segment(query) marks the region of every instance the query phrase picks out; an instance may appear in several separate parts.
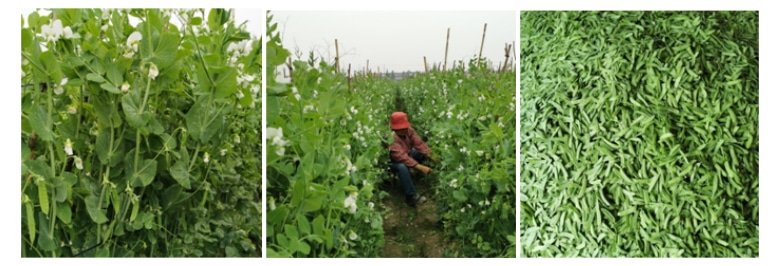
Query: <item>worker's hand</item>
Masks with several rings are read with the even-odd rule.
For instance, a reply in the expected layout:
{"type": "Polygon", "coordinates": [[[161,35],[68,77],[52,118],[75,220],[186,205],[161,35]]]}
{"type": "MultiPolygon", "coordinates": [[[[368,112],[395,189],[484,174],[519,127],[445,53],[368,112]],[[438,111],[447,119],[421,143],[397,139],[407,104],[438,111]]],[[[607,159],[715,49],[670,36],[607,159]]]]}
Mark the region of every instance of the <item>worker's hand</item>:
{"type": "Polygon", "coordinates": [[[427,158],[431,160],[436,164],[440,163],[439,162],[439,159],[438,158],[434,158],[429,154],[425,156],[427,157],[427,158]]]}
{"type": "Polygon", "coordinates": [[[430,173],[432,170],[432,169],[426,166],[421,164],[417,164],[414,168],[421,171],[422,172],[426,175],[430,173]]]}

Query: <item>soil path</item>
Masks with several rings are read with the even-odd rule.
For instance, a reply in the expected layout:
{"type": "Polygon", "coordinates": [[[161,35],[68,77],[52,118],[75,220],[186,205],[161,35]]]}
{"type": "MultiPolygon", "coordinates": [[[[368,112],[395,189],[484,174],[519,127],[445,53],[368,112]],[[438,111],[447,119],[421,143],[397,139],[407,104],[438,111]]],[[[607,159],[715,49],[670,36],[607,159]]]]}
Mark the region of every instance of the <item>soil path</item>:
{"type": "Polygon", "coordinates": [[[396,175],[392,174],[393,182],[384,182],[382,189],[390,195],[382,200],[384,216],[385,245],[382,251],[381,257],[388,258],[439,258],[444,257],[443,253],[446,246],[441,225],[437,216],[436,203],[433,199],[433,191],[425,179],[430,177],[414,176],[413,180],[419,194],[426,197],[428,201],[415,207],[408,206],[405,202],[405,196],[396,175]]]}

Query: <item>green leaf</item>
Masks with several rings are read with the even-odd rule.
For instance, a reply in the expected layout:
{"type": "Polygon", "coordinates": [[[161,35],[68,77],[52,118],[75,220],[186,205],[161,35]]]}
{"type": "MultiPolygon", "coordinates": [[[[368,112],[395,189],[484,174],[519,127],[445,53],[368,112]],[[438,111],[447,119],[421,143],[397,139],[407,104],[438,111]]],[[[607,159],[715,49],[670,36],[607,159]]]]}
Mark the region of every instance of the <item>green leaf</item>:
{"type": "Polygon", "coordinates": [[[67,181],[60,179],[58,179],[54,181],[55,185],[55,196],[56,201],[61,203],[65,201],[70,193],[71,185],[66,182],[67,181]]]}
{"type": "Polygon", "coordinates": [[[111,141],[111,132],[107,130],[102,130],[104,131],[99,132],[96,141],[95,146],[95,150],[98,156],[101,165],[107,165],[109,162],[109,156],[111,151],[110,147],[111,141]]]}
{"type": "Polygon", "coordinates": [[[178,184],[187,189],[191,189],[190,184],[190,180],[189,173],[187,167],[188,163],[187,161],[179,160],[171,167],[169,171],[172,177],[176,180],[178,184]]]}
{"type": "Polygon", "coordinates": [[[124,82],[122,74],[120,70],[117,66],[112,64],[108,66],[107,75],[108,81],[115,86],[120,86],[124,82]]]}
{"type": "Polygon", "coordinates": [[[457,191],[453,191],[453,197],[460,202],[466,202],[468,199],[461,190],[455,190],[457,191]]]}
{"type": "Polygon", "coordinates": [[[297,181],[293,184],[292,199],[292,205],[294,206],[298,206],[304,198],[305,189],[303,181],[297,181]]]}
{"type": "Polygon", "coordinates": [[[139,99],[128,93],[122,97],[122,108],[124,112],[128,124],[134,128],[138,129],[144,127],[151,117],[151,114],[145,114],[141,113],[141,103],[139,99]]]}
{"type": "Polygon", "coordinates": [[[53,236],[53,232],[50,232],[49,227],[48,217],[44,214],[39,212],[38,215],[38,221],[40,221],[38,224],[39,227],[38,230],[40,233],[38,239],[38,247],[43,251],[52,251],[57,248],[57,244],[56,244],[53,236]]]}
{"type": "Polygon", "coordinates": [[[144,163],[139,163],[138,172],[133,172],[133,175],[131,177],[131,184],[136,187],[143,187],[147,186],[152,183],[156,174],[157,166],[157,161],[151,159],[147,159],[142,162],[144,163]]]}
{"type": "Polygon", "coordinates": [[[111,93],[116,94],[121,94],[121,92],[118,88],[113,85],[109,83],[104,83],[100,85],[101,88],[111,93]]]}
{"type": "Polygon", "coordinates": [[[30,161],[26,161],[25,164],[29,167],[29,171],[33,173],[41,176],[45,179],[47,180],[55,177],[51,167],[45,162],[43,161],[39,158],[38,160],[30,161]]]}
{"type": "Polygon", "coordinates": [[[102,76],[92,73],[90,73],[86,75],[86,77],[87,79],[98,83],[105,83],[106,81],[102,76]]]}
{"type": "Polygon", "coordinates": [[[42,106],[37,106],[32,109],[31,114],[29,114],[29,121],[35,133],[39,136],[41,140],[46,141],[53,141],[52,124],[52,120],[48,114],[46,109],[42,106]]]}
{"type": "Polygon", "coordinates": [[[93,222],[98,224],[102,224],[108,221],[104,210],[98,207],[100,200],[96,197],[91,195],[84,198],[85,204],[89,215],[93,222]]]}
{"type": "Polygon", "coordinates": [[[312,222],[312,228],[315,235],[318,235],[324,238],[324,218],[320,213],[312,222]]]}
{"type": "Polygon", "coordinates": [[[225,68],[221,70],[223,71],[216,72],[212,75],[214,82],[216,86],[215,96],[218,98],[223,98],[228,97],[234,95],[239,88],[237,81],[237,70],[234,68],[225,68]]]}
{"type": "Polygon", "coordinates": [[[225,251],[226,257],[241,257],[241,255],[237,249],[231,246],[227,246],[226,248],[225,246],[225,251]]]}
{"type": "Polygon", "coordinates": [[[200,17],[193,17],[192,19],[191,17],[190,24],[193,25],[200,25],[202,22],[202,18],[200,17]]]}
{"type": "Polygon", "coordinates": [[[298,214],[296,217],[298,225],[298,230],[301,234],[305,236],[310,234],[311,232],[311,226],[308,220],[304,215],[298,214]]]}
{"type": "Polygon", "coordinates": [[[66,203],[57,203],[56,215],[62,222],[66,224],[70,224],[71,222],[72,217],[72,213],[70,204],[66,203]]]}

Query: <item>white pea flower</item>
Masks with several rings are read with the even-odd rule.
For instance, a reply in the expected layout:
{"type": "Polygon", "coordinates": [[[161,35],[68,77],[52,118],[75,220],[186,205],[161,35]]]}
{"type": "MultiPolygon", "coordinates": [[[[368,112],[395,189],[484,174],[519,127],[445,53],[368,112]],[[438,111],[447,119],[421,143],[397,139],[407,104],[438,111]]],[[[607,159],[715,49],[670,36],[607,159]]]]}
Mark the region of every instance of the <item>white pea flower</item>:
{"type": "Polygon", "coordinates": [[[208,163],[210,160],[208,152],[206,152],[204,153],[204,157],[203,159],[204,163],[208,163]]]}
{"type": "Polygon", "coordinates": [[[356,233],[350,230],[349,235],[349,239],[354,241],[358,239],[358,237],[356,233]]]}
{"type": "Polygon", "coordinates": [[[311,111],[315,110],[314,109],[314,106],[312,105],[306,105],[305,107],[304,105],[303,112],[305,113],[311,111]]]}
{"type": "Polygon", "coordinates": [[[112,9],[103,8],[105,9],[101,9],[102,11],[101,17],[104,21],[105,20],[109,19],[110,11],[112,9]]]}
{"type": "Polygon", "coordinates": [[[77,114],[78,112],[77,108],[75,106],[71,105],[69,105],[67,111],[70,114],[77,114]]]}
{"type": "Polygon", "coordinates": [[[457,179],[452,179],[450,182],[450,187],[455,188],[457,188],[457,179]]]}
{"type": "Polygon", "coordinates": [[[483,121],[487,118],[485,116],[481,116],[477,119],[480,121],[483,121]]]}
{"type": "Polygon", "coordinates": [[[484,215],[487,213],[483,210],[482,212],[481,210],[481,214],[484,215]]]}
{"type": "Polygon", "coordinates": [[[354,214],[356,212],[357,208],[356,202],[358,194],[354,192],[344,200],[344,207],[349,209],[349,212],[354,214]]]}
{"type": "Polygon", "coordinates": [[[269,209],[272,211],[276,209],[275,200],[273,197],[270,197],[269,200],[269,209]]]}
{"type": "Polygon", "coordinates": [[[458,82],[458,84],[462,84],[463,80],[461,79],[459,79],[458,82]]]}
{"type": "Polygon", "coordinates": [[[357,115],[358,114],[358,110],[354,108],[356,107],[352,106],[351,105],[350,111],[355,114],[357,115]]]}
{"type": "Polygon", "coordinates": [[[349,150],[351,150],[351,146],[348,144],[344,146],[344,149],[349,150]]]}
{"type": "Polygon", "coordinates": [[[130,84],[126,81],[122,84],[121,89],[122,92],[127,92],[129,90],[130,86],[130,84]]]}
{"type": "Polygon", "coordinates": [[[63,78],[58,86],[54,89],[54,93],[57,95],[61,95],[64,91],[63,87],[66,83],[67,85],[68,80],[67,78],[63,78]]]}
{"type": "Polygon", "coordinates": [[[488,206],[490,205],[490,201],[486,199],[485,201],[485,205],[488,206]]]}
{"type": "Polygon", "coordinates": [[[313,96],[315,99],[318,95],[318,92],[319,91],[315,90],[313,92],[313,96]]]}
{"type": "Polygon", "coordinates": [[[453,115],[454,114],[450,111],[448,111],[447,114],[448,119],[451,119],[453,115]]]}
{"type": "Polygon", "coordinates": [[[137,31],[135,31],[129,35],[126,41],[126,46],[132,48],[133,52],[137,52],[138,50],[138,45],[142,39],[143,37],[141,33],[137,31]]]}
{"type": "Polygon", "coordinates": [[[486,99],[484,95],[482,93],[478,99],[480,102],[484,101],[486,99]]]}
{"type": "Polygon", "coordinates": [[[82,170],[83,170],[83,162],[81,158],[77,156],[74,157],[74,162],[76,166],[77,169],[82,170]]]}
{"type": "Polygon", "coordinates": [[[236,144],[240,144],[241,143],[240,136],[237,134],[235,134],[234,137],[234,141],[236,144]]]}
{"type": "Polygon", "coordinates": [[[154,63],[152,63],[149,69],[148,76],[153,80],[159,75],[159,71],[157,67],[154,63]]]}
{"type": "Polygon", "coordinates": [[[460,152],[465,153],[466,153],[469,151],[465,148],[467,147],[464,147],[460,149],[460,152]]]}
{"type": "Polygon", "coordinates": [[[242,99],[244,96],[243,92],[241,90],[237,90],[236,95],[236,96],[238,99],[242,99]]]}
{"type": "Polygon", "coordinates": [[[458,170],[459,171],[463,171],[465,168],[461,165],[463,164],[460,164],[458,170]]]}
{"type": "Polygon", "coordinates": [[[221,156],[225,156],[225,155],[227,151],[227,149],[222,149],[221,151],[220,149],[220,154],[221,156]]]}
{"type": "Polygon", "coordinates": [[[478,156],[483,156],[484,152],[485,151],[479,150],[477,150],[476,153],[478,156]]]}
{"type": "Polygon", "coordinates": [[[68,26],[63,29],[63,35],[66,39],[70,39],[73,38],[73,34],[72,29],[68,26]]]}
{"type": "Polygon", "coordinates": [[[63,29],[61,20],[55,20],[50,24],[41,26],[41,32],[47,42],[55,42],[59,39],[63,32],[63,29]]]}
{"type": "Polygon", "coordinates": [[[483,201],[479,201],[478,204],[479,206],[483,206],[484,204],[484,202],[483,201]]]}
{"type": "Polygon", "coordinates": [[[101,31],[103,31],[103,32],[107,31],[108,26],[106,23],[105,25],[101,26],[101,31]]]}
{"type": "Polygon", "coordinates": [[[500,121],[499,120],[498,125],[499,127],[503,128],[504,126],[504,124],[500,121]]]}
{"type": "Polygon", "coordinates": [[[64,150],[68,156],[69,156],[73,155],[72,144],[71,140],[68,138],[66,141],[64,146],[64,150]]]}
{"type": "Polygon", "coordinates": [[[464,213],[465,212],[465,208],[461,208],[461,212],[464,213]]]}
{"type": "Polygon", "coordinates": [[[369,208],[369,210],[373,210],[375,205],[373,202],[369,202],[368,204],[369,208]]]}
{"type": "Polygon", "coordinates": [[[284,146],[288,145],[288,141],[284,140],[283,137],[283,133],[282,128],[267,128],[267,138],[270,138],[272,141],[271,145],[276,146],[276,150],[275,151],[277,155],[282,156],[284,155],[285,150],[284,146]]]}

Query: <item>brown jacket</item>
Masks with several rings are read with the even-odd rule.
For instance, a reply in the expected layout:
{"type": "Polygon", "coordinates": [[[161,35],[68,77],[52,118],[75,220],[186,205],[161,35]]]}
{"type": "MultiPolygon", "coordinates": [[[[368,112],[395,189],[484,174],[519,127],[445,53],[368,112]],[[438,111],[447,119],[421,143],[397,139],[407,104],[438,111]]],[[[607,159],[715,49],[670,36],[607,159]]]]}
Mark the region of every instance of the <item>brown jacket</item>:
{"type": "Polygon", "coordinates": [[[414,148],[423,155],[428,156],[432,150],[422,140],[413,128],[409,127],[406,137],[403,139],[396,134],[394,134],[394,143],[390,145],[389,149],[390,151],[390,156],[393,161],[402,163],[408,167],[414,167],[419,163],[409,155],[412,148],[414,148]]]}

